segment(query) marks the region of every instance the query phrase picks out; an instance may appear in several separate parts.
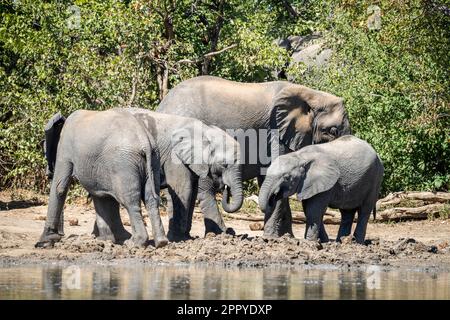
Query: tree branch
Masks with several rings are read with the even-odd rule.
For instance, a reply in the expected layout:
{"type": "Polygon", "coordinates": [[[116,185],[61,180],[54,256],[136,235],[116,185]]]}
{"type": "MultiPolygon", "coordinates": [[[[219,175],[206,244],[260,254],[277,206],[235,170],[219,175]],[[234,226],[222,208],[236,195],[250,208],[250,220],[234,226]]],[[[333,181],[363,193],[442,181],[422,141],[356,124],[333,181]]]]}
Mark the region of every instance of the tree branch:
{"type": "Polygon", "coordinates": [[[208,53],[203,56],[204,58],[207,57],[211,57],[217,55],[226,51],[234,48],[237,47],[237,44],[233,44],[231,45],[226,47],[220,50],[208,53]]]}
{"type": "Polygon", "coordinates": [[[200,58],[194,60],[190,59],[182,59],[178,61],[177,60],[177,64],[197,64],[201,62],[206,58],[208,57],[212,57],[219,54],[232,49],[238,46],[237,44],[233,44],[231,45],[226,47],[220,50],[208,53],[204,55],[200,58]]]}
{"type": "Polygon", "coordinates": [[[299,15],[289,2],[286,0],[281,0],[282,5],[283,5],[288,12],[291,17],[295,19],[296,19],[300,16],[299,15]]]}

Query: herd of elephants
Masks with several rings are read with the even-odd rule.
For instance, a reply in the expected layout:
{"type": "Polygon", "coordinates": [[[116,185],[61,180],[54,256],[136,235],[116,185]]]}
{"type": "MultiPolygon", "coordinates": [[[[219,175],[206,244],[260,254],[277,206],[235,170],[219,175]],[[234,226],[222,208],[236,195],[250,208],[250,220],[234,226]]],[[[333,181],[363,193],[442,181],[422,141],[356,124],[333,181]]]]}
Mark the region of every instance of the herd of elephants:
{"type": "Polygon", "coordinates": [[[150,219],[155,247],[162,247],[170,241],[189,240],[194,206],[197,200],[204,217],[205,233],[234,232],[226,227],[216,201],[216,192],[223,192],[222,207],[226,212],[238,211],[243,203],[243,182],[256,177],[260,188],[259,205],[264,214],[264,237],[279,237],[287,233],[293,235],[289,197],[295,194],[302,203],[306,218],[305,239],[326,242],[328,238],[322,220],[327,207],[340,209],[342,218],[336,241],[351,234],[353,220],[358,210],[358,220],[352,236],[357,243],[364,243],[367,224],[378,197],[383,176],[383,165],[378,155],[368,143],[351,135],[350,122],[342,99],[332,94],[284,81],[257,83],[241,83],[210,76],[200,76],[182,82],[171,90],[155,111],[137,108],[116,108],[103,111],[77,110],[66,118],[59,113],[51,118],[45,128],[45,155],[48,163],[47,174],[52,179],[46,223],[36,247],[49,247],[63,237],[64,203],[71,182],[76,180],[88,191],[93,200],[96,216],[93,234],[99,239],[122,243],[129,238],[136,247],[150,244],[140,205],[144,203],[150,219]],[[166,193],[169,224],[166,234],[159,214],[160,188],[166,193]],[[123,226],[119,212],[120,204],[128,211],[132,231],[131,235],[123,226]]]}

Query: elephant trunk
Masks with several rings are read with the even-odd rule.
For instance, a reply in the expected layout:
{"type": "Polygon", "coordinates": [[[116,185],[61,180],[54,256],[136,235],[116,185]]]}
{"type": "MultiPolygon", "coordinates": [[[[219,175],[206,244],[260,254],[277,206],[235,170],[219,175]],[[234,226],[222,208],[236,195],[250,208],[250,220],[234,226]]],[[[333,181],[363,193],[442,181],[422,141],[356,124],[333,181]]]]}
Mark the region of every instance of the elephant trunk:
{"type": "Polygon", "coordinates": [[[228,175],[228,179],[224,179],[225,184],[229,187],[225,187],[223,194],[222,202],[222,206],[225,211],[229,213],[235,212],[241,208],[243,201],[243,194],[242,177],[241,170],[240,166],[237,166],[231,170],[233,171],[228,175]],[[230,203],[230,196],[233,199],[230,203]]]}
{"type": "Polygon", "coordinates": [[[273,196],[274,196],[272,192],[273,188],[273,183],[277,181],[274,176],[266,176],[265,180],[260,189],[259,197],[258,201],[260,208],[264,213],[268,213],[272,211],[274,206],[273,200],[273,196]]]}

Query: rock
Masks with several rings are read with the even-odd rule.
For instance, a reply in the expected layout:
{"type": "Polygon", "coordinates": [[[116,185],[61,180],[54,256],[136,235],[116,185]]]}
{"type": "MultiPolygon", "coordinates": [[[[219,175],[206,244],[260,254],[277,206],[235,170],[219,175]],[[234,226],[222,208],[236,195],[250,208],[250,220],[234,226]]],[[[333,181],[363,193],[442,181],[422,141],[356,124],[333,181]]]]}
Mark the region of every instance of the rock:
{"type": "Polygon", "coordinates": [[[44,221],[46,220],[46,216],[44,215],[38,215],[34,217],[33,216],[33,220],[37,220],[44,221]]]}
{"type": "Polygon", "coordinates": [[[205,236],[205,238],[212,238],[216,237],[216,234],[212,232],[208,232],[205,236]]]}
{"type": "Polygon", "coordinates": [[[429,247],[427,251],[431,253],[437,253],[438,251],[438,247],[433,245],[429,247]]]}
{"type": "Polygon", "coordinates": [[[69,225],[72,226],[79,226],[79,222],[77,218],[73,218],[69,220],[69,225]]]}
{"type": "Polygon", "coordinates": [[[124,226],[131,226],[130,221],[128,220],[124,220],[123,223],[124,226]]]}
{"type": "Polygon", "coordinates": [[[256,223],[250,223],[249,226],[250,230],[254,231],[258,231],[263,230],[263,224],[259,222],[254,222],[256,223]]]}
{"type": "MultiPolygon", "coordinates": [[[[286,39],[277,39],[275,43],[280,47],[285,49],[292,54],[291,57],[293,61],[289,67],[292,67],[296,64],[304,64],[307,68],[306,72],[311,68],[316,67],[320,68],[326,66],[331,58],[333,51],[326,47],[321,33],[313,32],[312,34],[305,36],[290,36],[286,39]]],[[[285,70],[278,70],[272,74],[280,77],[280,75],[286,77],[290,81],[295,81],[293,75],[286,74],[285,70]]]]}

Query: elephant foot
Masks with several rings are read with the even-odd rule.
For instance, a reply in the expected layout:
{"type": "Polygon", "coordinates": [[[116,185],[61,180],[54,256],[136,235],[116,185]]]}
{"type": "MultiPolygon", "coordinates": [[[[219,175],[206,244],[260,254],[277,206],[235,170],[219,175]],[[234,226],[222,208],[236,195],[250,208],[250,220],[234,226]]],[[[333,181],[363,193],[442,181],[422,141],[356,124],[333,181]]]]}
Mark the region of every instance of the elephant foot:
{"type": "Polygon", "coordinates": [[[154,241],[155,248],[161,248],[167,245],[168,243],[168,239],[165,237],[161,237],[159,238],[155,238],[154,241]]]}
{"type": "Polygon", "coordinates": [[[206,218],[204,219],[205,227],[205,235],[208,233],[220,234],[226,232],[228,230],[225,225],[218,224],[218,223],[211,219],[206,218]]]}
{"type": "Polygon", "coordinates": [[[35,248],[48,248],[53,247],[54,244],[62,239],[63,235],[63,234],[57,232],[57,230],[52,229],[48,229],[44,231],[39,240],[35,245],[35,248]]]}
{"type": "Polygon", "coordinates": [[[267,224],[265,227],[264,225],[264,230],[263,237],[266,238],[279,238],[287,235],[291,237],[294,237],[292,230],[286,229],[288,230],[284,230],[280,228],[267,228],[267,224]]]}
{"type": "Polygon", "coordinates": [[[92,232],[96,239],[103,241],[111,241],[116,244],[122,244],[127,240],[131,238],[133,236],[127,230],[122,227],[121,230],[113,232],[108,228],[99,228],[97,224],[98,223],[94,223],[94,228],[92,232]]]}
{"type": "Polygon", "coordinates": [[[122,243],[127,240],[131,238],[132,237],[131,233],[125,230],[124,230],[120,232],[119,231],[116,235],[115,233],[115,242],[118,243],[122,243]]]}
{"type": "Polygon", "coordinates": [[[264,232],[262,238],[265,239],[278,239],[282,237],[291,238],[295,238],[293,234],[288,232],[287,233],[280,235],[277,231],[276,233],[264,232]]]}
{"type": "Polygon", "coordinates": [[[147,246],[149,241],[148,237],[138,236],[132,236],[132,237],[124,242],[124,245],[138,247],[145,247],[147,246]]]}
{"type": "Polygon", "coordinates": [[[177,242],[184,241],[192,239],[192,238],[189,234],[178,232],[173,232],[169,231],[167,235],[168,240],[171,242],[177,242]]]}

